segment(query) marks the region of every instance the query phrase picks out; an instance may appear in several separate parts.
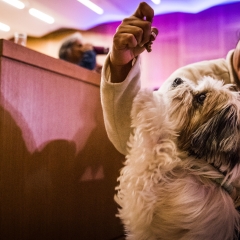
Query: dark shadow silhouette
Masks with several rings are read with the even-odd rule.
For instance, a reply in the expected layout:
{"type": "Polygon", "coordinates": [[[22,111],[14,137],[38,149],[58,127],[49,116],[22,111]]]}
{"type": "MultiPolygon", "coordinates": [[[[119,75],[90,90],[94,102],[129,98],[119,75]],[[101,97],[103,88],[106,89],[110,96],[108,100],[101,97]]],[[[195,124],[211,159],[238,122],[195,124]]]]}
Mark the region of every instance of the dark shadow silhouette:
{"type": "Polygon", "coordinates": [[[1,176],[0,187],[1,191],[0,206],[0,235],[2,240],[76,240],[80,239],[87,240],[108,240],[115,239],[122,234],[122,228],[119,220],[114,216],[117,212],[117,206],[113,199],[117,179],[124,157],[115,150],[107,138],[103,125],[102,117],[100,111],[96,113],[97,123],[95,128],[91,133],[83,149],[76,156],[76,148],[75,143],[62,139],[47,142],[33,153],[30,153],[26,146],[21,130],[9,112],[0,107],[0,166],[1,176]]]}
{"type": "Polygon", "coordinates": [[[23,239],[26,237],[25,229],[26,221],[28,213],[26,211],[27,207],[26,201],[26,197],[24,194],[25,189],[24,184],[24,179],[28,176],[26,175],[27,169],[26,171],[27,166],[22,162],[23,158],[25,162],[29,161],[31,156],[27,149],[24,141],[22,137],[22,133],[12,118],[11,115],[0,106],[0,180],[0,188],[1,192],[0,203],[0,216],[1,220],[0,225],[0,238],[4,240],[13,239],[19,239],[19,237],[23,239]]]}
{"type": "Polygon", "coordinates": [[[79,233],[84,239],[90,238],[91,239],[104,239],[103,233],[109,232],[109,236],[114,236],[108,240],[118,235],[115,233],[121,234],[118,227],[120,223],[119,219],[115,217],[113,219],[112,214],[117,214],[117,205],[114,201],[115,188],[117,185],[117,179],[124,157],[113,148],[107,137],[105,130],[102,126],[103,124],[100,111],[96,116],[96,127],[92,132],[84,148],[76,157],[73,171],[74,175],[74,182],[75,192],[78,194],[75,200],[75,206],[77,222],[81,222],[84,229],[88,229],[87,231],[79,233]],[[76,208],[80,201],[85,207],[83,208],[76,208]],[[88,226],[95,221],[99,223],[89,228],[88,226]],[[88,212],[95,212],[89,216],[88,212]],[[114,227],[109,228],[111,222],[114,227]],[[104,216],[105,221],[103,221],[102,216],[104,216]]]}

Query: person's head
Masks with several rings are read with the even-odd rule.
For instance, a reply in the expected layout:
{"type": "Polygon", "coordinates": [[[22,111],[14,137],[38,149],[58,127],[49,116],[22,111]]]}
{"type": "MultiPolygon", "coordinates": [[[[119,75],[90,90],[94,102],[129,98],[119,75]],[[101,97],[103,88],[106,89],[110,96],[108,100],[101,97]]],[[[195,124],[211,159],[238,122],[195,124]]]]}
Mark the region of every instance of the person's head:
{"type": "Polygon", "coordinates": [[[83,45],[82,35],[81,34],[77,32],[64,40],[59,50],[59,58],[73,63],[78,63],[80,58],[81,58],[82,53],[80,50],[83,45]]]}
{"type": "Polygon", "coordinates": [[[233,67],[237,76],[238,76],[239,82],[240,80],[240,33],[239,35],[239,39],[236,47],[234,51],[233,58],[233,67]]]}

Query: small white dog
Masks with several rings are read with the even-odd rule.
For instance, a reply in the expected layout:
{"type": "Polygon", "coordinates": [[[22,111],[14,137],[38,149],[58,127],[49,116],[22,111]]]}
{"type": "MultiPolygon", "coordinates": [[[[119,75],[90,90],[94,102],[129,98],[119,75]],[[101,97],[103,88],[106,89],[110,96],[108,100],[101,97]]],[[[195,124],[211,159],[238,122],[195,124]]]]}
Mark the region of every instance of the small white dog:
{"type": "Polygon", "coordinates": [[[240,93],[232,91],[233,85],[225,85],[220,81],[215,80],[210,77],[205,77],[197,86],[189,81],[178,78],[174,80],[169,90],[165,93],[141,90],[135,98],[131,112],[133,132],[129,140],[129,152],[119,178],[119,184],[115,198],[120,207],[118,215],[124,224],[128,240],[230,240],[237,239],[240,222],[240,216],[236,208],[239,204],[238,192],[240,188],[240,93]]]}

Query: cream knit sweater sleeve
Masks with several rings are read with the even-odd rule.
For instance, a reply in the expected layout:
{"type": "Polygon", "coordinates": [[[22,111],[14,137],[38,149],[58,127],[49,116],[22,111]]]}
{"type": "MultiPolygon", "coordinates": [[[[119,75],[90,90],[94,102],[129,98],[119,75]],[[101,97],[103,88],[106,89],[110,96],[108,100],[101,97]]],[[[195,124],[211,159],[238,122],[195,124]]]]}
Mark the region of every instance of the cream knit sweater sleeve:
{"type": "Polygon", "coordinates": [[[125,155],[127,154],[127,143],[130,135],[131,129],[131,121],[130,114],[134,97],[135,97],[140,89],[141,85],[140,80],[140,58],[137,59],[128,75],[124,81],[120,83],[111,83],[110,78],[109,57],[108,55],[102,70],[101,86],[100,87],[101,101],[105,126],[108,136],[110,140],[119,152],[125,155]]]}

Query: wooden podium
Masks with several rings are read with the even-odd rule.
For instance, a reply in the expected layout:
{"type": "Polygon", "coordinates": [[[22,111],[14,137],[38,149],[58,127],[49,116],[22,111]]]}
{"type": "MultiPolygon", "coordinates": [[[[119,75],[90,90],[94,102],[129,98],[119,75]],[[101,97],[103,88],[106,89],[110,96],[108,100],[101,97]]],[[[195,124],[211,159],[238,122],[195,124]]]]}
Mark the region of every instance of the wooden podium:
{"type": "Polygon", "coordinates": [[[111,240],[116,239],[123,234],[123,229],[119,219],[115,216],[117,212],[117,205],[114,201],[115,187],[124,156],[117,152],[107,138],[104,126],[99,91],[100,75],[96,73],[64,61],[50,57],[6,40],[0,40],[0,198],[0,240],[111,240]]]}

